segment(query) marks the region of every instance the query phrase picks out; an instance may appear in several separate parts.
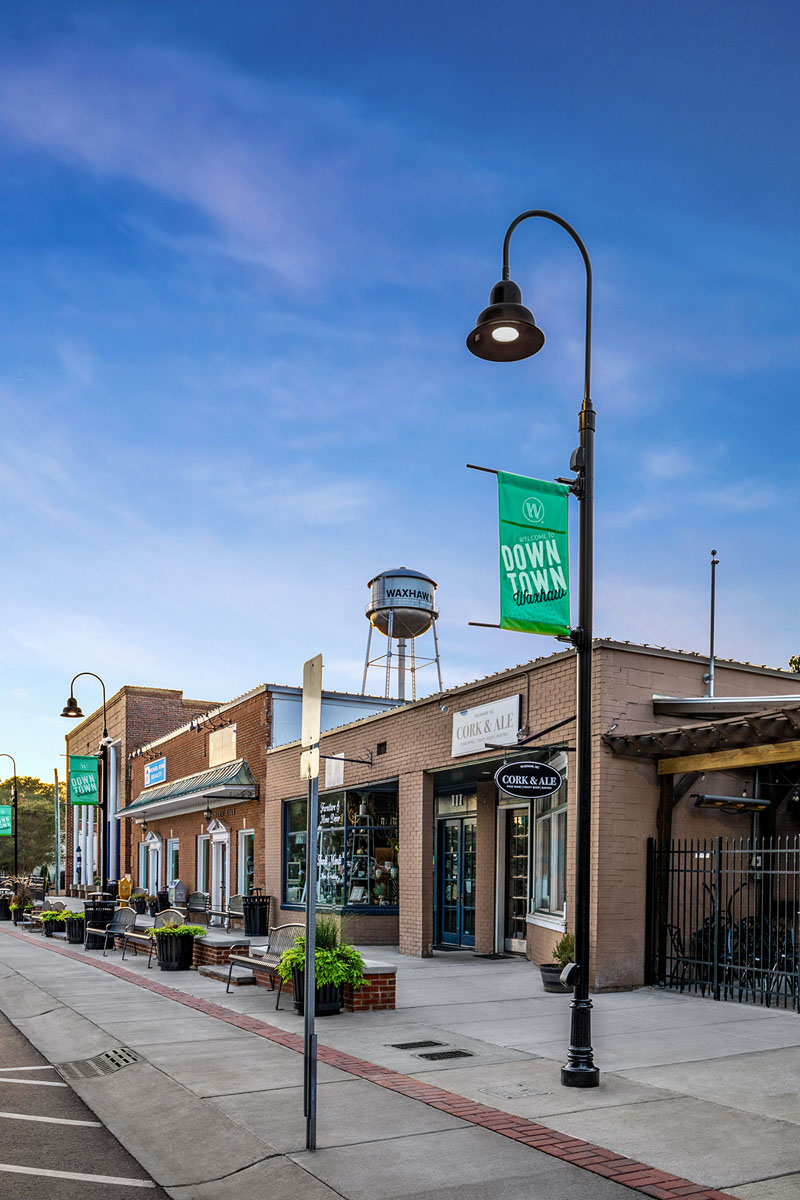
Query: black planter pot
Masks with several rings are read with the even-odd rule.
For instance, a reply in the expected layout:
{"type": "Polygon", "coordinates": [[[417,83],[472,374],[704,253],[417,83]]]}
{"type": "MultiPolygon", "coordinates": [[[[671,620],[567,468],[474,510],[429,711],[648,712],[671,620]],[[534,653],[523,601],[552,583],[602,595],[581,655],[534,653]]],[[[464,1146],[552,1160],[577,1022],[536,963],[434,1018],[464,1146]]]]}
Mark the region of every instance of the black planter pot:
{"type": "MultiPolygon", "coordinates": [[[[328,984],[316,989],[315,1016],[333,1015],[341,1012],[342,1004],[342,988],[338,985],[328,984]]],[[[304,972],[294,969],[292,975],[294,1008],[300,1014],[304,1014],[304,972]]]]}
{"type": "Polygon", "coordinates": [[[159,910],[158,901],[153,901],[147,902],[147,908],[151,917],[155,918],[158,914],[159,910]]]}
{"type": "Polygon", "coordinates": [[[64,923],[66,932],[67,942],[71,944],[82,944],[84,940],[84,934],[85,920],[78,918],[67,918],[64,923]]]}
{"type": "Polygon", "coordinates": [[[19,916],[20,910],[16,909],[12,909],[10,912],[11,918],[15,927],[19,921],[19,916]]]}
{"type": "Polygon", "coordinates": [[[540,971],[543,985],[545,992],[560,994],[571,994],[573,990],[570,986],[562,983],[560,979],[561,972],[563,968],[556,963],[540,964],[540,971]]]}
{"type": "Polygon", "coordinates": [[[45,920],[41,922],[43,931],[45,937],[52,938],[55,931],[60,923],[55,920],[45,920]]]}
{"type": "Polygon", "coordinates": [[[144,915],[147,907],[147,903],[145,897],[141,896],[132,896],[129,902],[134,911],[139,915],[144,915]]]}
{"type": "Polygon", "coordinates": [[[11,913],[9,907],[9,899],[7,895],[0,895],[0,920],[5,921],[11,920],[11,913]]]}
{"type": "Polygon", "coordinates": [[[169,971],[190,970],[192,965],[194,938],[191,934],[183,934],[179,935],[170,935],[156,936],[157,961],[161,970],[169,971]]]}

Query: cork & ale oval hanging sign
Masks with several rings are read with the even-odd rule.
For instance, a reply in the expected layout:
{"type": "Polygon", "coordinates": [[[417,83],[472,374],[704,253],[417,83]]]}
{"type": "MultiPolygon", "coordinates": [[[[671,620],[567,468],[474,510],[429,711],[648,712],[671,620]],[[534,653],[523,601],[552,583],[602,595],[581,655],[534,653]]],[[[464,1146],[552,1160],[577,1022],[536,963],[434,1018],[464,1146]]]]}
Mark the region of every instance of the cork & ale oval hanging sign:
{"type": "Polygon", "coordinates": [[[551,765],[534,761],[517,761],[505,765],[498,769],[495,775],[495,781],[500,790],[513,797],[523,799],[533,799],[542,798],[553,794],[559,790],[563,781],[561,774],[551,765]]]}

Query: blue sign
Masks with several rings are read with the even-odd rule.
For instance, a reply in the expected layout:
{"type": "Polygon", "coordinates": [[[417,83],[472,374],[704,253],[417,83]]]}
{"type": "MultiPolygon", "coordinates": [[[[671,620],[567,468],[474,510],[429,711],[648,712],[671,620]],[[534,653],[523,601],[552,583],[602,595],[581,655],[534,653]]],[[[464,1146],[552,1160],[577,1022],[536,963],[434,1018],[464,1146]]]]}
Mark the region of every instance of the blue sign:
{"type": "Polygon", "coordinates": [[[161,758],[145,764],[144,771],[144,786],[148,787],[155,784],[165,782],[167,773],[166,768],[166,757],[161,758]]]}

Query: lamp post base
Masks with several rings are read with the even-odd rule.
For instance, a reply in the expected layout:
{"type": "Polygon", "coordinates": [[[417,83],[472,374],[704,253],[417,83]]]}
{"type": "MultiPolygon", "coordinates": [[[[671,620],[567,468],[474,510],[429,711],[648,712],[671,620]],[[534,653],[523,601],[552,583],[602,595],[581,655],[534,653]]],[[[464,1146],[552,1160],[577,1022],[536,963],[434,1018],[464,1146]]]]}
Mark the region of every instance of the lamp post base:
{"type": "Polygon", "coordinates": [[[577,1088],[590,1088],[599,1086],[600,1073],[599,1068],[593,1065],[571,1065],[561,1067],[561,1082],[563,1086],[577,1088]]]}

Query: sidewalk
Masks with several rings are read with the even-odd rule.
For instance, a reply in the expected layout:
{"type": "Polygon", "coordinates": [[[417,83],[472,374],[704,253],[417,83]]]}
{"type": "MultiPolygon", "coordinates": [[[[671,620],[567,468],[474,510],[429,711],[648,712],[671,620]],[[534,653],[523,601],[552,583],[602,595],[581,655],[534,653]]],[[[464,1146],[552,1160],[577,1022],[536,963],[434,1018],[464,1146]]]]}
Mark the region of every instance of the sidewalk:
{"type": "Polygon", "coordinates": [[[398,1010],[324,1018],[317,1023],[320,1045],[318,1152],[303,1150],[301,1020],[289,1009],[276,1014],[272,994],[259,987],[239,987],[226,996],[223,984],[196,974],[147,972],[144,962],[62,947],[54,951],[43,938],[0,930],[0,1008],[51,1062],[74,1061],[124,1044],[142,1058],[112,1075],[75,1084],[77,1092],[170,1196],[225,1200],[268,1188],[272,1200],[333,1197],[486,1197],[628,1200],[636,1191],[656,1197],[732,1195],[745,1200],[789,1200],[800,1192],[800,1099],[800,1016],[648,990],[595,997],[594,1043],[602,1087],[584,1092],[561,1088],[558,1073],[568,1039],[569,999],[543,994],[536,970],[520,959],[489,961],[458,952],[415,961],[384,947],[367,953],[398,964],[398,1010]],[[429,1050],[400,1047],[421,1040],[470,1056],[433,1062],[418,1057],[429,1050]]]}

